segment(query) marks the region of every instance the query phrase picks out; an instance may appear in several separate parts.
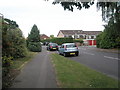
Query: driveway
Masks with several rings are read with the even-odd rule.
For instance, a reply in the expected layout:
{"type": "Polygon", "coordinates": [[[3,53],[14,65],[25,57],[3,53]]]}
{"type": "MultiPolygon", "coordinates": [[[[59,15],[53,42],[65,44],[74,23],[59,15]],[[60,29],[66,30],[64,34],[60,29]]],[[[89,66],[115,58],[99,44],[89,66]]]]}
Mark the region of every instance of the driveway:
{"type": "Polygon", "coordinates": [[[10,88],[57,88],[57,84],[55,76],[54,69],[53,69],[51,61],[50,62],[49,52],[47,52],[45,47],[44,46],[42,51],[43,52],[41,52],[35,56],[33,60],[32,59],[29,63],[28,62],[22,70],[20,75],[18,75],[14,81],[14,85],[10,88]]]}
{"type": "Polygon", "coordinates": [[[76,61],[89,67],[95,70],[103,73],[107,75],[116,79],[118,79],[118,76],[120,80],[120,76],[119,77],[118,73],[120,74],[120,71],[118,72],[118,63],[120,63],[120,58],[118,58],[118,53],[114,51],[114,52],[108,50],[98,49],[94,47],[79,47],[79,50],[80,52],[78,57],[67,57],[70,59],[76,61]]]}

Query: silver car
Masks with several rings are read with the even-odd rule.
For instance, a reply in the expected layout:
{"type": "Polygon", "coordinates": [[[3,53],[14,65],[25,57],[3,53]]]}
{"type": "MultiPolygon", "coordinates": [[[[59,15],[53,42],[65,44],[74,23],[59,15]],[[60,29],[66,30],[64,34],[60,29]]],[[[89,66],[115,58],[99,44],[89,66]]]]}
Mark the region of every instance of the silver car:
{"type": "Polygon", "coordinates": [[[60,54],[64,55],[65,57],[69,55],[73,55],[78,56],[79,54],[79,50],[76,44],[74,43],[65,43],[60,46],[62,47],[59,47],[58,52],[60,54]]]}

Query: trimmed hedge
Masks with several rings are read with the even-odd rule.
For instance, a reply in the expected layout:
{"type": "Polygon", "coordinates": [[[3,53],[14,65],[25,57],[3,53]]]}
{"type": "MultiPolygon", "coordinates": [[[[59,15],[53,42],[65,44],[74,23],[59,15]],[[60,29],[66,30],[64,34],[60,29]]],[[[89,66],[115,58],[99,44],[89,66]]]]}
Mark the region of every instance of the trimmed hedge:
{"type": "Polygon", "coordinates": [[[54,39],[50,39],[42,40],[43,44],[45,42],[51,42],[56,43],[60,45],[64,43],[73,43],[73,38],[52,38],[54,39]]]}

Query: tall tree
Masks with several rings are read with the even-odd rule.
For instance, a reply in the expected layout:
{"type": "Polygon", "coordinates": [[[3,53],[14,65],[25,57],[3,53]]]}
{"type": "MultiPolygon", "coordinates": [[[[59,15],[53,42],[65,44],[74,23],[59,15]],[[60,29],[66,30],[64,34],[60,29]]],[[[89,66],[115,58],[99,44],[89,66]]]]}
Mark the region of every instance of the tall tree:
{"type": "Polygon", "coordinates": [[[34,24],[29,35],[28,36],[28,42],[27,40],[28,44],[28,49],[31,51],[37,52],[41,52],[41,48],[40,37],[40,33],[36,25],[34,24]]]}

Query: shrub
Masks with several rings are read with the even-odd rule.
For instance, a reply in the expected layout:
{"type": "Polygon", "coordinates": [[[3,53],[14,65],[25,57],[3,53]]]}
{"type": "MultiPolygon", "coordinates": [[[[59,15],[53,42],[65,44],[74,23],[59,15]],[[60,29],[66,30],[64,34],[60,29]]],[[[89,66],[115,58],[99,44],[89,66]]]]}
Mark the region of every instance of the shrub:
{"type": "Polygon", "coordinates": [[[45,42],[51,42],[56,43],[60,45],[64,43],[73,43],[73,38],[54,38],[52,39],[42,40],[43,44],[45,42]]]}
{"type": "Polygon", "coordinates": [[[39,42],[29,42],[28,47],[30,51],[37,52],[41,52],[42,51],[41,47],[41,43],[39,42]]]}

